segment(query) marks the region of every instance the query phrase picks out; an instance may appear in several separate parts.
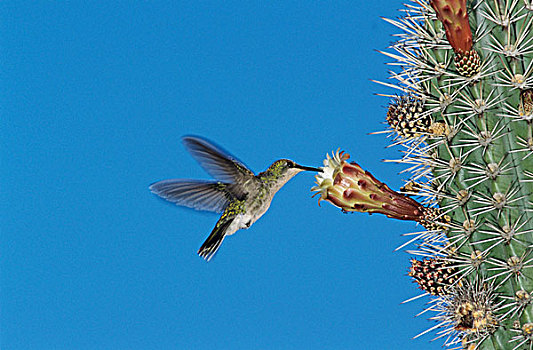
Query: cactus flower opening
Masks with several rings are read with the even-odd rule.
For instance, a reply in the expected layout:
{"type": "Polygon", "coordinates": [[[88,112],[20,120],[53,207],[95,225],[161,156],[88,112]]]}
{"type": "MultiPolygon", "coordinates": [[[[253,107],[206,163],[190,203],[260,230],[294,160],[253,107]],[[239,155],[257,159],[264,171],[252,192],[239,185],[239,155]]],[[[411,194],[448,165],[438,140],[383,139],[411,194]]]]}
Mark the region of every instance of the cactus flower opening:
{"type": "Polygon", "coordinates": [[[413,199],[390,189],[386,184],[379,181],[369,172],[364,170],[355,162],[346,162],[350,157],[348,153],[338,151],[327,155],[320,173],[315,176],[317,185],[312,188],[316,195],[320,194],[319,202],[325,200],[347,212],[355,212],[380,213],[392,218],[403,220],[412,220],[424,224],[428,224],[428,215],[434,218],[435,208],[427,208],[413,199]]]}

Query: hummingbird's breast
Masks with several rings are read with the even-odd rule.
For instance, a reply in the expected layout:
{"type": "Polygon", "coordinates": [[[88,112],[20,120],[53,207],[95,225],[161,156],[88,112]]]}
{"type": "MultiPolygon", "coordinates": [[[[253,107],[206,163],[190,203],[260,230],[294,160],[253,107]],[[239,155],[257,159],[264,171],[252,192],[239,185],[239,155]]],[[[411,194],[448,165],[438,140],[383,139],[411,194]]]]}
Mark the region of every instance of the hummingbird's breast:
{"type": "Polygon", "coordinates": [[[265,184],[261,183],[257,188],[249,192],[247,197],[246,204],[246,212],[249,216],[251,220],[251,224],[258,220],[261,216],[265,214],[269,207],[273,197],[269,187],[265,184]]]}
{"type": "Polygon", "coordinates": [[[269,176],[260,174],[260,175],[250,179],[243,184],[243,187],[247,189],[246,194],[246,198],[244,201],[244,213],[239,214],[238,220],[240,227],[245,229],[249,227],[268,211],[273,198],[276,193],[286,182],[292,178],[295,174],[287,174],[283,176],[269,176]]]}

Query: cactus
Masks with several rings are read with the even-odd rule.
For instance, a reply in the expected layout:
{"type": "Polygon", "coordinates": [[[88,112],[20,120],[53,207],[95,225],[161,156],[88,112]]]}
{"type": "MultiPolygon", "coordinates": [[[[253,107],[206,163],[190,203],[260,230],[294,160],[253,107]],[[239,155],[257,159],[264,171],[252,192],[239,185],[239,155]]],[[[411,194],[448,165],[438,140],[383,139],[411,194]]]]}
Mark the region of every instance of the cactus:
{"type": "Polygon", "coordinates": [[[383,95],[392,99],[387,112],[388,133],[394,145],[401,147],[404,156],[394,162],[408,165],[409,179],[400,192],[395,192],[353,163],[347,163],[348,157],[341,152],[328,157],[313,189],[324,199],[346,211],[381,213],[393,218],[416,221],[425,227],[411,242],[417,247],[408,251],[423,258],[412,258],[409,274],[430,299],[427,310],[435,323],[422,333],[433,332],[451,349],[533,349],[533,29],[533,3],[529,0],[412,0],[403,10],[403,18],[385,20],[401,29],[398,39],[384,54],[395,61],[390,63],[397,68],[390,73],[394,83],[380,83],[397,90],[398,96],[383,95]]]}

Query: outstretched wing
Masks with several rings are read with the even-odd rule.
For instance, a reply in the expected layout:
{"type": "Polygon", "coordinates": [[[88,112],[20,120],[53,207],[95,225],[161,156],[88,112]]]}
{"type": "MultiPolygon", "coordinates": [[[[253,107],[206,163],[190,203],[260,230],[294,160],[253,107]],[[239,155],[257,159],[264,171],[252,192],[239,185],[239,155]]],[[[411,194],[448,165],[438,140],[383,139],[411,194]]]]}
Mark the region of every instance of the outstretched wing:
{"type": "Polygon", "coordinates": [[[158,181],[150,186],[151,191],[162,198],[181,206],[192,208],[198,210],[216,212],[220,213],[225,209],[229,202],[236,197],[231,190],[232,185],[220,182],[205,181],[178,179],[158,181]]]}
{"type": "Polygon", "coordinates": [[[232,183],[242,183],[255,174],[250,170],[239,160],[223,150],[219,147],[204,139],[196,136],[188,136],[183,138],[183,143],[192,155],[209,174],[220,181],[232,183]]]}

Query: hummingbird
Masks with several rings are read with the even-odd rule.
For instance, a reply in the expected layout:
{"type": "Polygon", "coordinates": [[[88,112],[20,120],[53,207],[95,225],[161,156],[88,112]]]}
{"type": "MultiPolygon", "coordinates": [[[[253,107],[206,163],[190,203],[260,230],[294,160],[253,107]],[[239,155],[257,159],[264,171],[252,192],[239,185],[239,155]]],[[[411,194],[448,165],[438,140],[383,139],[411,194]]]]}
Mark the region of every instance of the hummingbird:
{"type": "Polygon", "coordinates": [[[211,142],[203,138],[195,136],[186,136],[182,140],[186,148],[205,170],[216,180],[212,181],[184,179],[172,179],[159,181],[149,187],[151,192],[168,201],[178,205],[204,211],[216,212],[222,214],[209,236],[198,250],[199,255],[208,261],[216,254],[226,236],[232,235],[240,229],[247,229],[261,217],[269,208],[274,196],[289,180],[302,171],[321,171],[317,168],[300,165],[289,159],[280,159],[271,164],[268,169],[256,175],[239,160],[211,142]]]}

